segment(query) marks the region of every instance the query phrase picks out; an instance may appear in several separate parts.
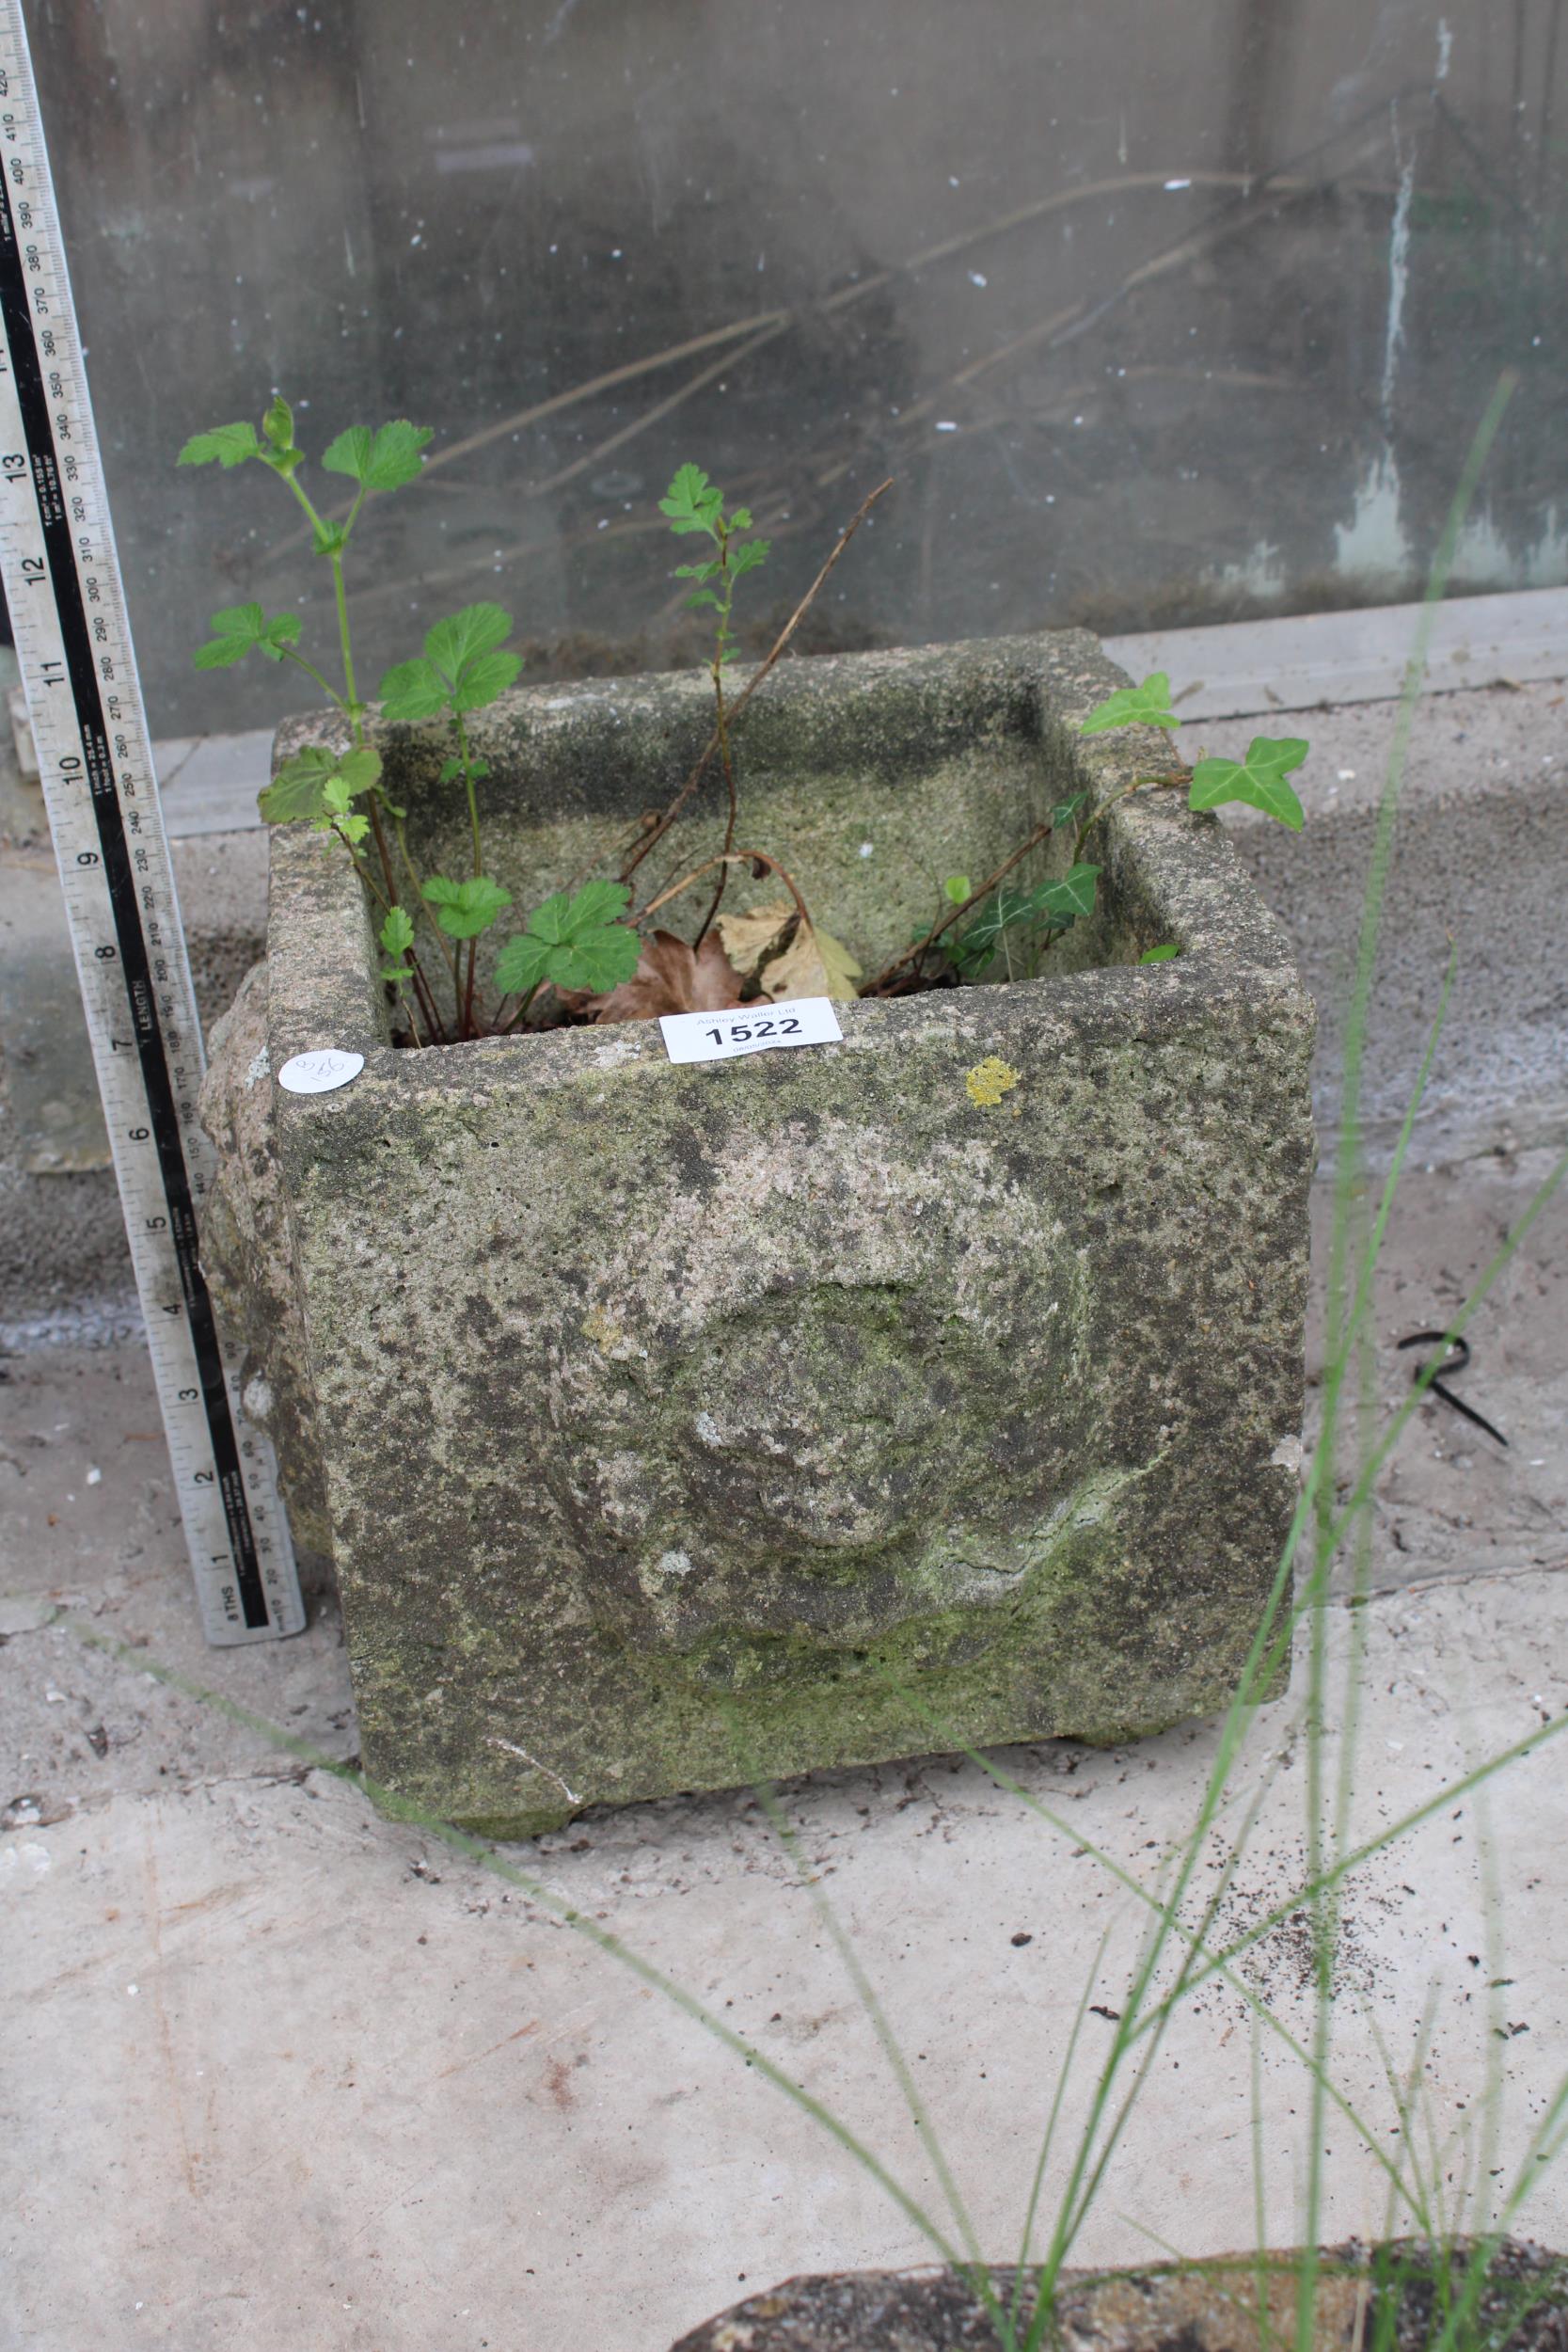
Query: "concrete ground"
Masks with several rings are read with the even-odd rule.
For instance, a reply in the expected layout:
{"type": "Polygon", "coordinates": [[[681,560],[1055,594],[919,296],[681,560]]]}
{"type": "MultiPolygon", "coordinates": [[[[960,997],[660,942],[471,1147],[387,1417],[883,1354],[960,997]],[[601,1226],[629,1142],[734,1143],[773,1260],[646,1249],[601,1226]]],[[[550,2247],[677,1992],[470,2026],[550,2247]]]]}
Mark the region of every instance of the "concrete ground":
{"type": "MultiPolygon", "coordinates": [[[[483,1867],[417,1825],[383,1821],[355,1788],[223,1709],[237,1701],[325,1760],[352,1759],[357,1740],[339,1624],[329,1605],[291,1643],[213,1652],[200,1640],[109,1178],[25,1176],[14,1150],[17,1101],[0,1087],[0,2352],[658,2352],[709,2312],[793,2271],[922,2260],[921,2235],[831,2138],[669,2001],[554,1920],[529,1887],[536,1880],[662,1968],[850,2124],[934,2213],[941,2196],[832,1937],[758,1802],[747,1791],[598,1814],[483,1867]]],[[[1086,2061],[1103,2053],[1122,2000],[1137,1913],[1085,1848],[1093,1844],[1148,1879],[1190,1820],[1216,1745],[1212,1723],[1114,1754],[1048,1742],[998,1759],[1064,1820],[1058,1835],[967,1763],[941,1757],[812,1778],[784,1792],[809,1862],[886,2003],[990,2256],[1012,2254],[1035,2144],[1087,1974],[1086,2061]]],[[[1449,1029],[1375,1297],[1379,1409],[1407,1391],[1410,1332],[1442,1326],[1545,1176],[1568,1126],[1568,834],[1561,825],[1561,613],[1542,644],[1474,637],[1508,600],[1463,612],[1418,723],[1367,1083],[1375,1150],[1385,1154],[1429,1026],[1450,930],[1462,952],[1449,1029]]],[[[1568,1184],[1469,1327],[1474,1358],[1454,1390],[1497,1424],[1507,1447],[1432,1399],[1409,1426],[1379,1493],[1367,1607],[1331,1606],[1329,1649],[1358,1695],[1355,1817],[1371,1833],[1568,1706],[1568,1401],[1562,1378],[1568,1184]]],[[[1378,2040],[1404,2065],[1435,2002],[1424,2073],[1453,2200],[1481,2119],[1501,2099],[1499,2147],[1476,2166],[1505,2186],[1568,2063],[1565,1744],[1453,1804],[1352,1883],[1336,2004],[1337,2075],[1383,2152],[1399,2144],[1378,2040]]],[[[1341,994],[1390,704],[1409,619],[1354,615],[1359,684],[1317,623],[1211,632],[1120,649],[1134,673],[1168,665],[1206,749],[1237,751],[1254,731],[1310,738],[1302,839],[1237,818],[1237,846],[1291,931],[1324,1017],[1319,1118],[1333,1124],[1341,994]],[[1325,678],[1343,707],[1302,712],[1325,678]]],[[[1212,1984],[1176,2015],[1076,2255],[1091,2263],[1253,2242],[1249,2023],[1237,1994],[1212,1984]]],[[[168,794],[203,1010],[218,1011],[261,937],[263,841],[245,826],[253,776],[198,777],[189,760],[168,794]]],[[[1291,1894],[1303,1867],[1300,1661],[1294,1696],[1258,1712],[1238,1786],[1273,1776],[1217,1927],[1238,1934],[1291,1894]]],[[[1296,2237],[1305,2077],[1273,2036],[1261,2047],[1268,2233],[1296,2237]]],[[[1382,2227],[1385,2176],[1339,2116],[1327,2133],[1325,2236],[1382,2227]]],[[[1252,1985],[1296,2033],[1309,2021],[1307,1931],[1286,1917],[1244,1963],[1252,1985]]],[[[1537,2236],[1568,2245],[1568,2166],[1521,2217],[1537,2236]]]]}
{"type": "MultiPolygon", "coordinates": [[[[198,1635],[145,1353],[129,1344],[24,1350],[7,1360],[0,1477],[1,1967],[6,1988],[0,2346],[10,2352],[156,2346],[174,2352],[657,2352],[710,2312],[792,2271],[922,2260],[918,2232],[820,2129],[669,2002],[550,1917],[521,1883],[531,1874],[663,1969],[857,2130],[934,2213],[941,2197],[832,1938],[755,1797],[744,1792],[598,1813],[483,1867],[146,1669],[172,1665],[338,1759],[355,1752],[353,1707],[335,1614],[280,1645],[212,1653],[198,1635]]],[[[1065,1820],[1059,1836],[968,1764],[940,1757],[811,1778],[784,1792],[808,1860],[887,2005],[990,2255],[1009,2255],[1056,2066],[1106,1919],[1118,1920],[1085,2020],[1086,2062],[1102,2055],[1122,2000],[1137,1910],[1085,1851],[1092,1842],[1148,1880],[1190,1817],[1216,1744],[1212,1723],[1117,1753],[1048,1742],[999,1759],[1065,1820]]],[[[1370,1834],[1568,1705],[1568,1413],[1560,1376],[1568,1217],[1565,1185],[1471,1326],[1474,1360],[1455,1389],[1498,1425],[1506,1449],[1434,1400],[1420,1407],[1384,1485],[1367,1607],[1328,1612],[1337,1668],[1361,1637],[1355,1820],[1370,1834]]],[[[1568,2063],[1563,1750],[1548,1746],[1362,1868],[1350,1886],[1336,2013],[1338,2077],[1384,2150],[1398,2145],[1376,2036],[1402,2067],[1436,2002],[1424,2077],[1440,2134],[1472,2131],[1496,2084],[1504,2182],[1568,2063]]],[[[1077,2253],[1090,2263],[1247,2246],[1254,2231],[1247,2010],[1214,1984],[1178,2012],[1077,2253]]],[[[1397,1213],[1376,1303],[1377,1378],[1385,1410],[1409,1384],[1405,1333],[1443,1323],[1553,1163],[1534,1151],[1414,1169],[1397,1213]]],[[[1259,1710],[1239,1785],[1274,1775],[1218,1928],[1239,1933],[1291,1892],[1303,1867],[1299,1696],[1259,1710]]],[[[1272,2037],[1261,2049],[1269,2231],[1294,2237],[1305,2077],[1272,2037]]],[[[1327,2132],[1326,2236],[1382,2225],[1384,2176],[1339,2116],[1327,2132]]],[[[1249,1979],[1298,2034],[1309,2017],[1307,1932],[1288,1918],[1255,1947],[1249,1979]]],[[[1568,2168],[1544,2182],[1524,2221],[1542,2239],[1568,2243],[1568,2168]]]]}

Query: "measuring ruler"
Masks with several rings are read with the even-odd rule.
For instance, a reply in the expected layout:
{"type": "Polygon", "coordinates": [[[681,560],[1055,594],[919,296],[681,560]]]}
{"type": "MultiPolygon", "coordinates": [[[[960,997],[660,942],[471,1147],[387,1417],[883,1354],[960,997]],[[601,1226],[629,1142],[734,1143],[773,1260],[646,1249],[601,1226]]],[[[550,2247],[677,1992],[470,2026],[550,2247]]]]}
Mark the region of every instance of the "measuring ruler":
{"type": "Polygon", "coordinates": [[[214,1176],[215,1156],[197,1120],[204,1055],[20,2],[0,1],[0,558],[99,1083],[204,1630],[217,1645],[274,1638],[301,1629],[305,1615],[269,1444],[240,1414],[238,1364],[222,1345],[198,1257],[198,1209],[214,1176]]]}

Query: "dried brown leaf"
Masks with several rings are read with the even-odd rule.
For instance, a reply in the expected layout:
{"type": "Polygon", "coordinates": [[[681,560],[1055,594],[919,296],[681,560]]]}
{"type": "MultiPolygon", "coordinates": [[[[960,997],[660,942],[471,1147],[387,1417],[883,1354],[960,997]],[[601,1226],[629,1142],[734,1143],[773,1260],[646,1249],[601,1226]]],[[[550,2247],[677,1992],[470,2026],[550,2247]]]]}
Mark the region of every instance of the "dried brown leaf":
{"type": "Polygon", "coordinates": [[[795,997],[825,995],[840,1001],[854,999],[862,969],[847,948],[832,935],[801,918],[788,946],[764,963],[762,959],[798,912],[791,901],[783,899],[764,904],[740,914],[720,914],[716,925],[731,961],[746,976],[758,976],[763,993],[773,1002],[795,997]]]}
{"type": "Polygon", "coordinates": [[[792,901],[784,898],[762,904],[744,913],[725,912],[717,916],[716,927],[730,962],[746,977],[754,977],[765,950],[771,946],[787,923],[795,919],[797,912],[792,901]]]}
{"type": "Polygon", "coordinates": [[[728,958],[717,931],[709,931],[697,950],[668,931],[657,930],[643,945],[634,977],[604,996],[588,999],[588,1008],[598,1024],[652,1019],[667,1014],[731,1009],[741,1004],[742,977],[728,958]]]}

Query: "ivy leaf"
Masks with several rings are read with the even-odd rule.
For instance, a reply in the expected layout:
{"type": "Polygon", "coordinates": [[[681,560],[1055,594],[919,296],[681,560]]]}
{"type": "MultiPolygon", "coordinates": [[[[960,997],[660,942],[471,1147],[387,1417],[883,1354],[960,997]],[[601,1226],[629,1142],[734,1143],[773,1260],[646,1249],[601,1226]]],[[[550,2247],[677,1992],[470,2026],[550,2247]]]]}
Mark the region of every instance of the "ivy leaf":
{"type": "Polygon", "coordinates": [[[369,746],[359,746],[341,753],[324,745],[309,745],[292,756],[259,797],[259,809],[265,822],[279,823],[306,820],[318,821],[327,811],[327,786],[341,779],[349,798],[372,787],[378,780],[381,768],[380,756],[369,746]]]}
{"type": "Polygon", "coordinates": [[[1043,884],[1033,894],[1041,910],[1054,917],[1065,916],[1069,920],[1094,912],[1097,878],[1101,869],[1096,865],[1078,861],[1062,877],[1043,884]]]}
{"type": "Polygon", "coordinates": [[[413,946],[416,934],[413,920],[402,905],[395,905],[388,910],[377,934],[383,950],[390,957],[399,957],[413,946]]]}
{"type": "Polygon", "coordinates": [[[513,903],[511,894],[487,877],[478,876],[456,882],[436,875],[422,885],[422,897],[434,906],[438,928],[457,941],[476,938],[492,926],[503,910],[513,903]]]}
{"type": "Polygon", "coordinates": [[[1069,823],[1080,808],[1086,803],[1090,796],[1087,790],[1082,790],[1058,803],[1052,810],[1050,822],[1053,829],[1061,829],[1069,823]]]}
{"type": "Polygon", "coordinates": [[[972,894],[972,884],[970,876],[958,874],[947,877],[942,883],[943,894],[954,906],[962,906],[972,894]]]}
{"type": "Polygon", "coordinates": [[[1192,810],[1208,810],[1232,802],[1251,805],[1296,832],[1302,831],[1306,818],[1298,798],[1284,777],[1304,763],[1310,746],[1305,739],[1254,738],[1243,763],[1213,755],[1202,759],[1195,766],[1188,803],[1192,810]]]}
{"type": "Polygon", "coordinates": [[[297,641],[302,627],[298,614],[284,613],[269,620],[261,605],[254,603],[222,610],[210,616],[211,641],[195,650],[194,666],[204,670],[233,666],[253,647],[274,662],[284,659],[283,647],[297,641]]]}
{"type": "Polygon", "coordinates": [[[216,462],[227,470],[249,459],[261,456],[261,451],[254,427],[246,421],[216,427],[193,436],[183,444],[177,460],[178,465],[199,465],[216,462]]]}
{"type": "Polygon", "coordinates": [[[451,685],[427,659],[417,657],[388,671],[382,678],[379,691],[385,720],[417,724],[449,708],[451,685]]]}
{"type": "Polygon", "coordinates": [[[421,470],[420,452],[433,437],[433,428],[417,428],[406,421],[396,421],[374,431],[363,426],[350,427],[335,438],[320,459],[324,469],[347,475],[368,492],[389,492],[416,479],[421,470]]]}
{"type": "Polygon", "coordinates": [[[1005,886],[994,891],[977,910],[958,939],[951,941],[947,950],[953,961],[965,974],[981,970],[992,960],[1004,931],[1035,918],[1038,912],[1036,894],[1005,886]]]}
{"type": "Polygon", "coordinates": [[[959,972],[968,977],[985,969],[995,955],[1004,933],[1012,929],[1043,923],[1053,930],[1065,930],[1079,916],[1093,912],[1099,866],[1079,862],[1066,875],[1026,890],[1003,884],[983,902],[958,939],[948,944],[947,952],[959,972]]]}
{"type": "Polygon", "coordinates": [[[1138,686],[1115,691],[1081,723],[1080,732],[1086,735],[1145,723],[1175,731],[1180,723],[1170,707],[1170,686],[1167,673],[1153,673],[1138,686]]]}
{"type": "Polygon", "coordinates": [[[636,934],[616,919],[624,911],[631,895],[624,884],[595,880],[572,894],[557,892],[531,914],[524,932],[515,936],[502,947],[497,967],[497,984],[505,993],[526,993],[546,979],[562,990],[607,991],[631,979],[638,967],[641,944],[636,934]]]}
{"type": "Polygon", "coordinates": [[[1182,953],[1180,946],[1172,942],[1150,947],[1142,953],[1138,960],[1140,965],[1157,964],[1176,959],[1182,953]]]}
{"type": "Polygon", "coordinates": [[[688,463],[678,469],[664,499],[659,501],[659,511],[670,518],[672,531],[678,535],[701,531],[716,536],[715,527],[722,510],[722,495],[700,467],[688,463]]]}

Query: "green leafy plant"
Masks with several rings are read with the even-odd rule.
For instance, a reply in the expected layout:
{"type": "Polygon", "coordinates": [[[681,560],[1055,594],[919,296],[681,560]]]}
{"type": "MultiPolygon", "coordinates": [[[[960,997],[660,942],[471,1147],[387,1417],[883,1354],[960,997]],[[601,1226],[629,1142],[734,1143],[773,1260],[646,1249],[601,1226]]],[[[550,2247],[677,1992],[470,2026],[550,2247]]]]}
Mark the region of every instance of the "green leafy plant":
{"type": "Polygon", "coordinates": [[[1136,723],[1148,723],[1173,731],[1180,725],[1172,709],[1168,674],[1159,672],[1148,675],[1139,685],[1115,691],[1081,724],[1081,733],[1095,734],[1136,723]]]}
{"type": "MultiPolygon", "coordinates": [[[[274,663],[292,662],[309,675],[345,723],[348,740],[309,742],[289,756],[259,799],[261,814],[270,823],[304,822],[336,839],[349,854],[381,918],[377,939],[388,961],[380,975],[403,1003],[413,1042],[439,1042],[481,1034],[493,1021],[477,995],[477,944],[513,902],[511,893],[484,873],[478,788],[488,768],[474,753],[467,723],[515,683],[522,660],[506,647],[513,618],[494,602],[478,602],[436,622],[426,633],[421,654],[387,671],[381,682],[383,722],[417,726],[441,721],[454,746],[439,771],[441,784],[463,783],[469,822],[472,871],[461,880],[420,874],[409,848],[404,812],[386,795],[380,754],[367,739],[368,706],[359,698],[343,563],[366,499],[391,494],[418,478],[432,431],[404,421],[345,429],[321,453],[321,468],[354,484],[353,500],[341,516],[325,516],[297,478],[305,462],[290,405],[279,396],[268,406],[259,434],[248,421],[221,426],[191,436],[179,454],[182,465],[262,465],[283,481],[308,519],[311,547],[330,566],[339,638],[339,683],[299,650],[302,624],[296,613],[269,616],[260,603],[229,607],[211,616],[211,637],[193,656],[198,669],[229,668],[253,652],[274,663]],[[421,919],[451,977],[451,1010],[444,1016],[417,949],[421,919]]],[[[635,942],[628,932],[610,961],[635,958],[635,942]]],[[[741,549],[739,569],[761,559],[741,549]]]]}
{"type": "Polygon", "coordinates": [[[512,903],[511,893],[481,874],[456,882],[441,876],[432,876],[421,884],[421,896],[435,908],[437,926],[451,938],[461,943],[471,943],[492,926],[501,913],[512,903]]]}
{"type": "MultiPolygon", "coordinates": [[[[740,505],[725,515],[723,495],[699,466],[688,462],[678,469],[659,505],[673,535],[705,534],[716,551],[710,557],[675,566],[675,577],[695,583],[684,601],[689,609],[710,609],[717,614],[709,670],[714,693],[718,751],[729,800],[723,854],[734,851],[737,803],[724,671],[738,652],[732,624],[735,592],[740,579],[768,561],[771,542],[755,535],[752,510],[740,505]]],[[[718,914],[730,869],[721,864],[712,902],[696,936],[698,946],[718,914]]]]}
{"type": "MultiPolygon", "coordinates": [[[[248,602],[214,613],[197,665],[227,669],[251,654],[305,670],[346,723],[347,740],[306,742],[284,762],[260,801],[269,822],[306,822],[343,845],[379,914],[385,979],[404,1007],[413,1042],[441,1042],[539,1022],[539,992],[553,990],[545,1019],[646,1017],[681,995],[660,948],[631,996],[615,993],[639,968],[638,930],[658,909],[710,873],[717,877],[692,945],[702,950],[734,868],[774,873],[789,894],[722,926],[722,945],[736,951],[736,1000],[768,992],[891,994],[954,980],[1033,977],[1068,930],[1095,913],[1101,866],[1085,853],[1090,835],[1114,805],[1134,793],[1184,787],[1197,811],[1241,801],[1299,831],[1303,810],[1287,778],[1307,755],[1306,742],[1255,738],[1243,761],[1201,756],[1195,768],[1141,775],[1098,801],[1083,789],[1066,798],[984,882],[948,875],[937,917],[868,982],[848,949],[818,930],[789,870],[768,851],[737,850],[736,723],[884,485],[864,501],[769,653],[738,694],[726,679],[738,652],[734,605],[738,583],[769,558],[748,506],[733,505],[699,464],[682,464],[658,505],[674,537],[706,541],[705,552],[674,567],[689,608],[711,616],[712,739],[680,791],[633,847],[620,875],[555,894],[499,949],[492,1005],[478,991],[478,946],[513,905],[512,894],[485,871],[479,789],[488,771],[472,740],[469,721],[515,683],[522,662],[508,646],[512,616],[499,604],[479,601],[432,625],[419,655],[391,666],[380,680],[382,724],[446,728],[451,748],[437,771],[441,785],[463,785],[471,843],[467,875],[420,874],[408,844],[404,811],[391,803],[356,684],[343,560],[366,499],[393,493],[419,476],[430,431],[404,421],[343,431],[323,453],[321,467],[352,482],[355,494],[342,516],[325,516],[298,478],[306,461],[287,402],[276,398],[256,428],[242,422],[193,436],[180,454],[182,464],[261,464],[279,476],[308,518],[312,548],[330,564],[339,624],[340,686],[300,650],[300,618],[248,602]],[[721,850],[632,912],[630,879],[716,761],[727,803],[721,850]],[[1054,835],[1071,834],[1064,871],[1024,882],[1016,870],[1054,835]],[[445,966],[452,991],[447,1013],[420,959],[421,937],[445,966]]],[[[1161,672],[1112,693],[1080,723],[1085,737],[1134,725],[1179,729],[1168,675],[1161,672]]],[[[1180,943],[1152,944],[1138,960],[1150,964],[1174,959],[1180,943]]]]}
{"type": "Polygon", "coordinates": [[[1202,757],[1193,769],[1189,803],[1194,810],[1209,810],[1229,803],[1242,803],[1259,810],[1293,831],[1302,831],[1305,820],[1300,802],[1285,777],[1304,763],[1310,746],[1300,739],[1276,739],[1255,737],[1243,762],[1217,756],[1202,757]]]}
{"type": "Polygon", "coordinates": [[[1093,912],[1096,880],[1101,868],[1092,863],[1075,862],[1066,875],[1024,890],[1002,885],[982,902],[969,926],[956,937],[948,952],[959,975],[965,978],[977,977],[990,967],[1007,936],[1031,939],[1031,968],[1036,967],[1045,949],[1081,916],[1093,912]]]}
{"type": "MultiPolygon", "coordinates": [[[[1001,955],[1010,978],[1035,977],[1048,952],[1075,922],[1094,913],[1101,867],[1081,855],[1088,838],[1110,809],[1137,793],[1187,788],[1189,808],[1205,812],[1229,803],[1243,803],[1298,832],[1305,822],[1301,803],[1285,777],[1304,763],[1310,746],[1304,739],[1254,738],[1244,761],[1207,755],[1191,768],[1134,776],[1130,784],[1096,802],[1084,790],[1060,803],[995,872],[977,887],[963,874],[947,877],[942,887],[949,908],[915,936],[863,993],[895,993],[927,983],[934,968],[968,981],[983,978],[1001,955]],[[1004,881],[1029,854],[1075,824],[1067,873],[1026,888],[1004,881]]],[[[1179,728],[1166,673],[1156,672],[1137,685],[1115,691],[1080,722],[1080,734],[1091,736],[1143,723],[1173,733],[1179,728]]],[[[1140,965],[1170,961],[1181,953],[1180,943],[1161,943],[1139,954],[1140,965]]]]}
{"type": "Polygon", "coordinates": [[[510,939],[501,951],[495,976],[503,996],[518,993],[523,999],[508,1026],[523,1019],[539,988],[547,983],[563,992],[606,992],[631,978],[639,961],[638,937],[620,920],[631,894],[624,884],[595,880],[572,894],[558,892],[534,911],[524,932],[510,939]]]}
{"type": "Polygon", "coordinates": [[[211,616],[212,640],[197,650],[194,659],[196,668],[208,669],[232,666],[253,649],[273,661],[281,662],[298,640],[302,626],[298,615],[284,613],[269,620],[260,603],[222,610],[211,616]]]}

